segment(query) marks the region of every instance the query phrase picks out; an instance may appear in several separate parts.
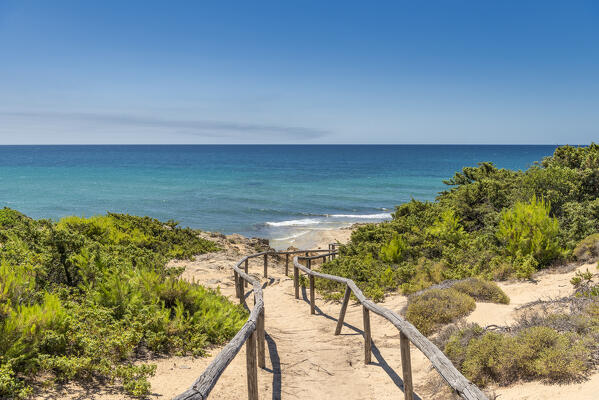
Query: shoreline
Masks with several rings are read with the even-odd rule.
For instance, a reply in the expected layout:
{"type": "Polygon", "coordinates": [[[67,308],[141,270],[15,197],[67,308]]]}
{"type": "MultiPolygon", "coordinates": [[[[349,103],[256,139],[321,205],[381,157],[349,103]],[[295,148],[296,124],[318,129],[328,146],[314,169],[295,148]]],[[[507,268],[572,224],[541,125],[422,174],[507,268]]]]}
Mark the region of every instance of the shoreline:
{"type": "Polygon", "coordinates": [[[360,226],[365,225],[365,223],[354,223],[344,226],[333,228],[324,228],[314,227],[295,235],[278,239],[264,239],[269,241],[269,246],[276,250],[286,250],[290,248],[299,249],[322,249],[327,248],[329,243],[347,243],[349,240],[353,231],[360,226]]]}

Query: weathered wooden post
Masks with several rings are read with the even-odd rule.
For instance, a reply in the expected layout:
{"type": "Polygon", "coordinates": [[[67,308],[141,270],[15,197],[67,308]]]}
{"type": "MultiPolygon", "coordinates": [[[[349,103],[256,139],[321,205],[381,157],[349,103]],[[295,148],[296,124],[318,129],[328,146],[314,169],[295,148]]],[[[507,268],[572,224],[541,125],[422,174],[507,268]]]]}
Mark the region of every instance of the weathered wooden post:
{"type": "Polygon", "coordinates": [[[267,269],[268,271],[268,254],[264,254],[264,278],[267,278],[268,276],[267,269]]]}
{"type": "MultiPolygon", "coordinates": [[[[245,268],[244,266],[245,272],[247,275],[248,273],[248,269],[249,259],[246,258],[245,263],[245,268]]],[[[244,287],[247,287],[248,286],[248,282],[244,280],[244,287]]]]}
{"type": "Polygon", "coordinates": [[[335,331],[335,335],[339,335],[341,331],[343,324],[345,315],[349,301],[351,293],[351,290],[349,286],[346,286],[346,288],[343,301],[338,320],[337,326],[335,331]]]}
{"type": "Polygon", "coordinates": [[[256,330],[250,336],[246,342],[246,361],[247,371],[248,393],[248,400],[258,400],[258,383],[257,376],[256,353],[256,330]]]}
{"type": "Polygon", "coordinates": [[[240,304],[245,304],[245,293],[241,277],[240,276],[238,288],[239,295],[240,293],[239,300],[240,304]]]}
{"type": "Polygon", "coordinates": [[[363,322],[364,326],[365,354],[365,364],[369,364],[371,361],[371,349],[372,343],[371,334],[370,321],[369,310],[363,305],[363,322]]]}
{"type": "MultiPolygon", "coordinates": [[[[315,314],[315,294],[314,281],[314,277],[313,275],[309,275],[309,279],[310,301],[310,312],[311,314],[315,314]]],[[[309,258],[307,261],[307,266],[310,270],[311,268],[311,261],[309,258]]]]}
{"type": "Polygon", "coordinates": [[[285,256],[285,275],[288,276],[288,269],[289,259],[289,255],[288,252],[285,256]]]}
{"type": "Polygon", "coordinates": [[[261,368],[265,368],[266,364],[265,363],[265,313],[264,307],[258,317],[257,326],[257,339],[258,361],[258,366],[261,368]]]}
{"type": "Polygon", "coordinates": [[[237,297],[240,298],[241,296],[239,288],[239,276],[236,270],[234,270],[234,274],[235,292],[237,297]]]}
{"type": "Polygon", "coordinates": [[[296,267],[294,262],[294,279],[295,297],[297,299],[299,299],[299,268],[296,267]]]}
{"type": "Polygon", "coordinates": [[[400,342],[401,358],[403,377],[404,390],[404,394],[405,400],[413,400],[413,393],[412,372],[411,367],[410,346],[410,342],[406,335],[402,332],[400,332],[400,342]]]}
{"type": "Polygon", "coordinates": [[[327,261],[327,256],[325,256],[327,255],[323,256],[323,262],[322,260],[323,264],[327,261]]]}

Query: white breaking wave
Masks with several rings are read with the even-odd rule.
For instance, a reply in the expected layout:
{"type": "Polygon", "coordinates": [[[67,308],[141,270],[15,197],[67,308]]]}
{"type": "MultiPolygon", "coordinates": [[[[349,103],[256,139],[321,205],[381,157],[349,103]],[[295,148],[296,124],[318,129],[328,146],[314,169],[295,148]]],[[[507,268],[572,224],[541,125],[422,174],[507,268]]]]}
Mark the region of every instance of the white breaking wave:
{"type": "Polygon", "coordinates": [[[308,218],[306,219],[292,220],[277,222],[266,222],[266,225],[278,227],[291,226],[299,226],[314,225],[322,223],[324,221],[316,219],[308,218]]]}
{"type": "Polygon", "coordinates": [[[391,218],[391,214],[389,213],[379,213],[375,214],[365,214],[360,215],[350,214],[334,214],[330,215],[330,217],[339,218],[345,218],[366,219],[384,219],[391,218]]]}
{"type": "Polygon", "coordinates": [[[332,222],[327,219],[332,218],[359,219],[371,219],[375,220],[387,219],[391,218],[391,213],[378,213],[376,214],[337,214],[327,215],[322,218],[318,219],[314,218],[309,218],[276,222],[266,222],[266,225],[276,227],[302,226],[315,225],[332,222]]]}
{"type": "Polygon", "coordinates": [[[285,241],[295,239],[306,234],[310,232],[311,231],[304,231],[287,237],[278,238],[274,238],[271,240],[280,241],[285,241]]]}

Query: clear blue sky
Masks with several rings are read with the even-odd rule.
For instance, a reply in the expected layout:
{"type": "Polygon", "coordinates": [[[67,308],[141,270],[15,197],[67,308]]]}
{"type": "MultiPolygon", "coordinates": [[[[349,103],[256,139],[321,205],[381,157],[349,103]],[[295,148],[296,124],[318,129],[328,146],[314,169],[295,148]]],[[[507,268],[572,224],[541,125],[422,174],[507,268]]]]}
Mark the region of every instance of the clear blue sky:
{"type": "Polygon", "coordinates": [[[599,6],[597,1],[406,1],[238,1],[53,1],[0,0],[0,144],[123,143],[584,143],[599,139],[599,6]]]}

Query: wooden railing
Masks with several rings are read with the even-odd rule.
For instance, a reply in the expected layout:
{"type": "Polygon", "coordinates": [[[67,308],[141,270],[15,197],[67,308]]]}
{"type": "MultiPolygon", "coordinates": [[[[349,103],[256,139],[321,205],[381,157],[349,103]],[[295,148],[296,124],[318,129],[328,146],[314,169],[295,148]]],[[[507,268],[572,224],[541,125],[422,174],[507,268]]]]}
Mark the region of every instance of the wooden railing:
{"type": "Polygon", "coordinates": [[[258,400],[257,367],[265,368],[265,320],[263,294],[261,282],[248,274],[249,259],[260,257],[264,257],[264,277],[268,278],[268,256],[285,256],[285,274],[288,275],[290,256],[298,254],[304,254],[293,258],[295,298],[299,298],[300,285],[299,280],[300,270],[309,276],[310,310],[311,314],[315,314],[315,278],[331,280],[346,285],[345,293],[335,331],[335,336],[340,334],[348,304],[352,293],[361,304],[363,311],[365,364],[371,363],[372,343],[370,320],[371,311],[392,323],[400,331],[400,346],[405,400],[414,399],[411,367],[410,342],[424,354],[445,381],[461,398],[469,400],[487,400],[485,394],[461,374],[441,351],[412,325],[395,312],[377,305],[365,297],[353,280],[333,275],[320,273],[311,269],[312,261],[320,259],[324,261],[334,259],[337,254],[337,244],[330,244],[328,250],[307,250],[275,252],[262,252],[245,257],[233,267],[235,279],[236,296],[240,299],[240,303],[245,304],[245,286],[252,285],[254,297],[254,306],[247,321],[231,341],[226,345],[189,389],[174,398],[177,400],[205,400],[226,368],[239,352],[242,346],[246,344],[246,356],[248,395],[248,400],[258,400]],[[306,261],[306,265],[300,264],[300,260],[306,261]],[[311,256],[310,253],[324,253],[311,256]]]}

